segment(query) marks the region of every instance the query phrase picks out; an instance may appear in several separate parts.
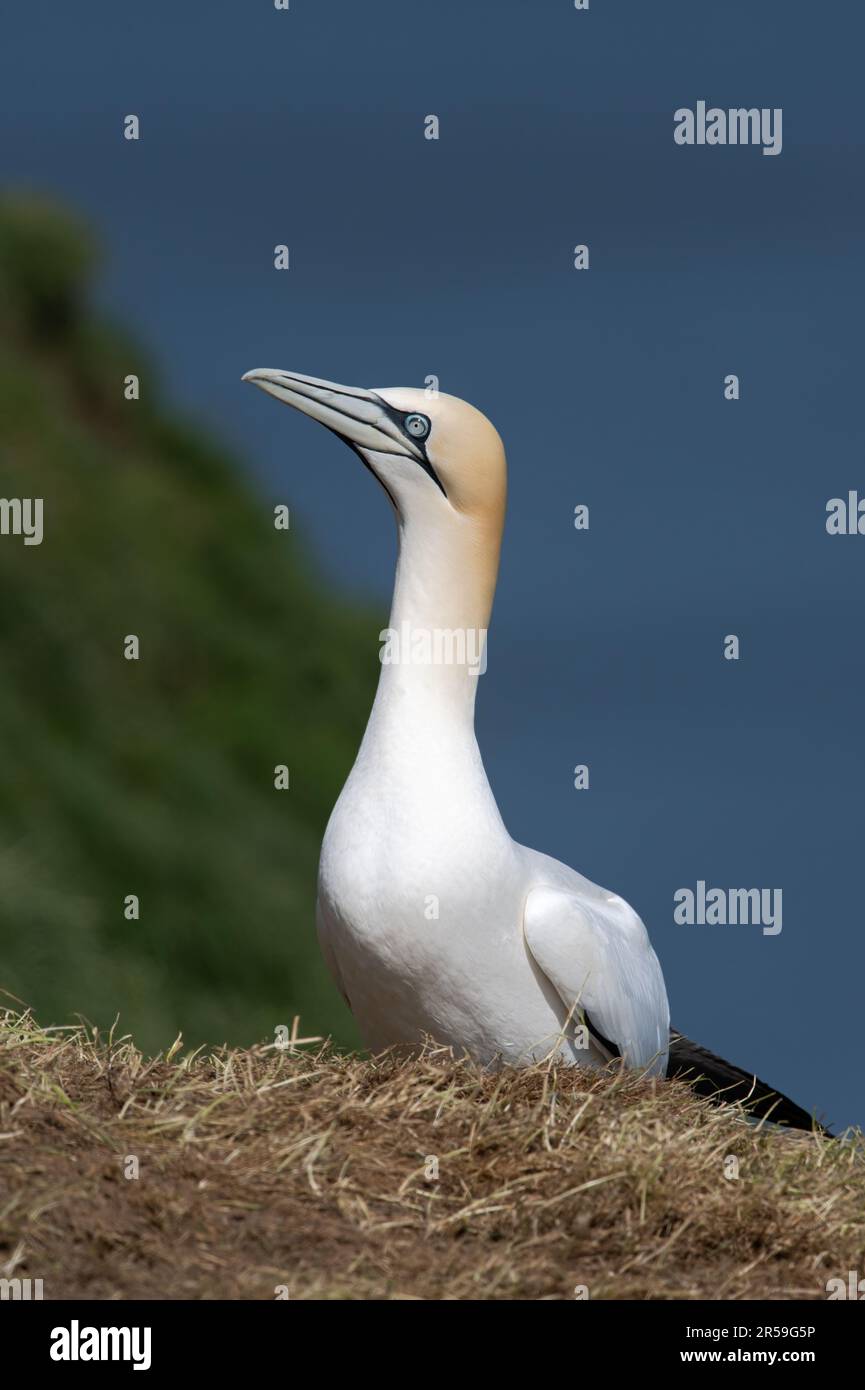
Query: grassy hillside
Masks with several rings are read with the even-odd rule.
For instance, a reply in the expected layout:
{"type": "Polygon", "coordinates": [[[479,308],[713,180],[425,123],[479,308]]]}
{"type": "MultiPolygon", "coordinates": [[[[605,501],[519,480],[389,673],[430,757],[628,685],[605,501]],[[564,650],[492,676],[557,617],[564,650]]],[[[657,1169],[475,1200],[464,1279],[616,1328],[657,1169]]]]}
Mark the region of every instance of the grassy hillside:
{"type": "Polygon", "coordinates": [[[79,1012],[104,1027],[117,1015],[145,1048],[165,1048],[181,1028],[187,1042],[252,1042],[301,1013],[306,1028],[352,1042],[351,1021],[326,976],[313,934],[314,881],[320,834],[361,735],[376,679],[378,617],[348,610],[325,593],[298,556],[295,536],[273,530],[272,515],[252,497],[235,462],[161,404],[153,367],[121,332],[96,320],[87,302],[96,257],[86,231],[57,209],[20,201],[0,205],[0,497],[43,497],[45,537],[41,547],[0,535],[0,986],[59,1024],[79,1012]],[[125,401],[122,383],[129,372],[142,377],[141,401],[125,401]],[[273,789],[273,767],[290,765],[291,791],[273,789]],[[123,659],[125,635],[140,637],[141,660],[123,659]],[[141,920],[124,920],[127,894],[140,895],[141,920]]]}
{"type": "Polygon", "coordinates": [[[130,1042],[40,1031],[29,1019],[0,1016],[0,1169],[0,1269],[8,1276],[44,1280],[44,1297],[274,1299],[280,1286],[291,1298],[574,1299],[826,1299],[828,1280],[865,1268],[865,1193],[862,1138],[848,1142],[756,1129],[733,1107],[714,1108],[683,1083],[546,1065],[489,1076],[438,1051],[415,1061],[363,1061],[318,1048],[220,1050],[209,1056],[144,1059],[130,1042]],[[129,1155],[138,1159],[138,1176],[130,1177],[129,1155]]]}

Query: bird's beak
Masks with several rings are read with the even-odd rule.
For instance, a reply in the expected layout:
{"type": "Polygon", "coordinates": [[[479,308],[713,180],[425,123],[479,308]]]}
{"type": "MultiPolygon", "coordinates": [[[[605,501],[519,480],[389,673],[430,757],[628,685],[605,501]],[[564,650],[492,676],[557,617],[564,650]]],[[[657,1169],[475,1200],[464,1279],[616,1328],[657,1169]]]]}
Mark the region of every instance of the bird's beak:
{"type": "Polygon", "coordinates": [[[423,454],[398,426],[387,403],[373,391],[339,385],[332,382],[276,369],[256,369],[246,373],[241,380],[251,382],[281,401],[290,405],[326,426],[353,447],[393,454],[398,453],[422,461],[423,454]]]}

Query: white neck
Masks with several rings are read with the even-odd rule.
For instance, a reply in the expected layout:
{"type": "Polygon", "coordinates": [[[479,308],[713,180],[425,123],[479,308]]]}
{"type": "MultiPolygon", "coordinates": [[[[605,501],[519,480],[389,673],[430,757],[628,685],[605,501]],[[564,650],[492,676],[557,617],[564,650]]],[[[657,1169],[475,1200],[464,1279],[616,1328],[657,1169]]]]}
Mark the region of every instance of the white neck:
{"type": "Polygon", "coordinates": [[[491,557],[488,544],[470,519],[455,512],[446,522],[431,526],[427,517],[399,520],[399,551],[389,626],[392,641],[383,643],[384,653],[397,656],[395,661],[384,661],[365,742],[391,739],[398,733],[400,744],[415,738],[430,746],[474,745],[474,709],[479,677],[478,666],[483,670],[483,646],[490,617],[499,545],[491,557]]]}

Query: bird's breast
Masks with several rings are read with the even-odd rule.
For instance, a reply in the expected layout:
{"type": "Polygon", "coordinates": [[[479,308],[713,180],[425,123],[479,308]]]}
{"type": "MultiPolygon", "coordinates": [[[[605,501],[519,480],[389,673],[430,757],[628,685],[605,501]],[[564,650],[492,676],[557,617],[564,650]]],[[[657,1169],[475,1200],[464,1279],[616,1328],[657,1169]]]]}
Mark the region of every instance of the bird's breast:
{"type": "Polygon", "coordinates": [[[343,986],[369,1045],[387,1045],[428,1031],[446,1042],[450,1036],[470,1035],[477,1022],[477,997],[495,1002],[495,975],[526,971],[526,954],[522,939],[522,911],[525,889],[518,857],[493,808],[464,790],[442,806],[437,796],[424,797],[422,788],[372,783],[362,777],[350,778],[329,822],[322,849],[319,878],[319,926],[327,952],[337,961],[343,986]]]}

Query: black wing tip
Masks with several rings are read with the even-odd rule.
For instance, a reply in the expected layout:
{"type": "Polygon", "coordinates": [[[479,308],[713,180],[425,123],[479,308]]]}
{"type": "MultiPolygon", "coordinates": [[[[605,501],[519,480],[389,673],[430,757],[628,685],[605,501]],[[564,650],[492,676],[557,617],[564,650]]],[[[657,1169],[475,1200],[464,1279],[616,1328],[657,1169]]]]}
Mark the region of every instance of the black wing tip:
{"type": "Polygon", "coordinates": [[[696,1092],[716,1104],[739,1103],[755,1118],[762,1118],[791,1129],[820,1134],[831,1139],[836,1137],[828,1128],[783,1093],[768,1085],[756,1076],[717,1056],[672,1028],[667,1076],[685,1079],[696,1092]]]}

